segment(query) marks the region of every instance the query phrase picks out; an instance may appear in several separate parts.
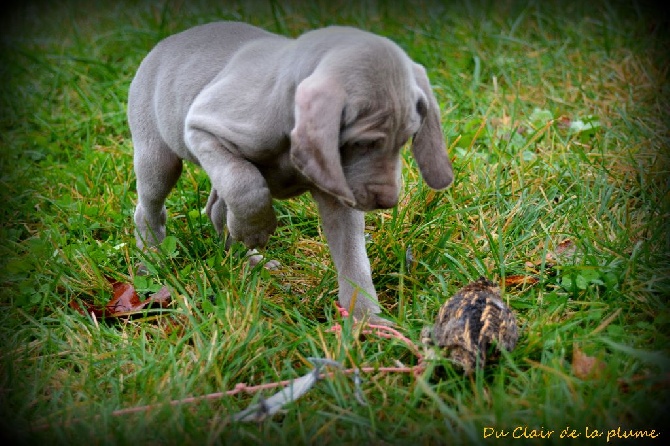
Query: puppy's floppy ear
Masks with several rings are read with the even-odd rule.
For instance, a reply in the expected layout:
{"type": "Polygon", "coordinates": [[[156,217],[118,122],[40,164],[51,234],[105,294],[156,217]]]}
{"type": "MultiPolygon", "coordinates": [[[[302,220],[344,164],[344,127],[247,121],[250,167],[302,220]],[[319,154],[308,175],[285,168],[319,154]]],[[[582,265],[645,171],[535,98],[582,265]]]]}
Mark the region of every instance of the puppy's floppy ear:
{"type": "Polygon", "coordinates": [[[418,113],[423,116],[423,122],[418,132],[414,135],[412,145],[412,153],[417,162],[421,175],[429,186],[434,189],[443,189],[449,186],[453,180],[453,169],[447,153],[445,141],[441,131],[439,106],[431,88],[425,69],[420,65],[414,63],[414,74],[418,86],[423,93],[416,104],[418,113]]]}
{"type": "Polygon", "coordinates": [[[346,181],[342,167],[339,146],[341,118],[346,99],[346,93],[338,83],[327,77],[315,73],[305,79],[298,85],[295,95],[295,125],[291,133],[290,158],[299,171],[316,185],[320,189],[350,206],[355,205],[355,198],[346,181]]]}

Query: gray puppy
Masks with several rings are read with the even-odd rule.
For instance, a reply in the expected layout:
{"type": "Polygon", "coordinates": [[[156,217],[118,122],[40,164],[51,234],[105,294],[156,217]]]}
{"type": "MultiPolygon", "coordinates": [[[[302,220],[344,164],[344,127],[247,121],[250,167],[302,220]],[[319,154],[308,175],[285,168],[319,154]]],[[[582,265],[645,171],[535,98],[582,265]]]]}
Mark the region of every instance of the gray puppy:
{"type": "Polygon", "coordinates": [[[363,212],[396,206],[401,186],[401,149],[411,137],[413,154],[427,184],[434,189],[445,189],[454,179],[441,130],[439,108],[423,67],[413,62],[397,45],[385,38],[353,28],[330,27],[309,32],[294,40],[243,23],[219,22],[198,26],[164,39],[144,58],[129,89],[128,116],[134,147],[134,166],[137,180],[138,202],[134,215],[138,248],[157,245],[165,236],[166,212],[164,201],[181,174],[183,159],[203,167],[213,184],[206,210],[219,235],[227,224],[231,239],[243,242],[248,248],[264,247],[277,224],[271,200],[289,198],[309,191],[316,201],[327,241],[338,273],[339,303],[347,309],[355,298],[354,315],[360,317],[369,314],[376,320],[380,311],[365,246],[363,212]]]}

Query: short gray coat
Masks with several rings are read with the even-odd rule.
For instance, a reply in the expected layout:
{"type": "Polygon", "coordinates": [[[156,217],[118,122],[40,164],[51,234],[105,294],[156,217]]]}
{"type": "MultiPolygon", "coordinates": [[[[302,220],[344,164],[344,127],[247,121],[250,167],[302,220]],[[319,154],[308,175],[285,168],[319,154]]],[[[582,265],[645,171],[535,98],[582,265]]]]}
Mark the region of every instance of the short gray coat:
{"type": "Polygon", "coordinates": [[[135,215],[137,243],[140,248],[156,245],[165,237],[165,199],[181,174],[183,159],[202,166],[213,184],[206,211],[220,235],[227,226],[230,237],[252,248],[265,246],[277,223],[271,200],[284,199],[309,191],[317,203],[324,230],[338,274],[339,302],[359,316],[380,313],[365,247],[363,212],[396,206],[401,188],[401,148],[411,139],[412,151],[424,180],[431,188],[444,189],[452,182],[453,175],[440,125],[440,112],[424,68],[410,60],[406,53],[389,39],[354,28],[336,26],[310,31],[293,40],[243,23],[217,22],[195,27],[161,40],[142,62],[129,90],[128,117],[133,140],[138,199],[135,215]]]}

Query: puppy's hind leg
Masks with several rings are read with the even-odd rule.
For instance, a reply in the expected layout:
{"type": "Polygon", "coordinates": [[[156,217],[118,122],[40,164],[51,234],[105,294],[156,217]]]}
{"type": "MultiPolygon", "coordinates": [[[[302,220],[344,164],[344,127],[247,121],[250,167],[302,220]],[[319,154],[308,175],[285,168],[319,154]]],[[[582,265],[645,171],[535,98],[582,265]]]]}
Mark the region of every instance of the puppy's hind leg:
{"type": "Polygon", "coordinates": [[[166,232],[165,227],[167,216],[164,204],[166,198],[176,183],[181,174],[183,165],[182,160],[174,154],[166,147],[159,145],[152,146],[135,143],[134,167],[136,175],[138,202],[135,210],[134,219],[136,227],[136,243],[138,248],[152,247],[158,245],[165,238],[166,232]]]}

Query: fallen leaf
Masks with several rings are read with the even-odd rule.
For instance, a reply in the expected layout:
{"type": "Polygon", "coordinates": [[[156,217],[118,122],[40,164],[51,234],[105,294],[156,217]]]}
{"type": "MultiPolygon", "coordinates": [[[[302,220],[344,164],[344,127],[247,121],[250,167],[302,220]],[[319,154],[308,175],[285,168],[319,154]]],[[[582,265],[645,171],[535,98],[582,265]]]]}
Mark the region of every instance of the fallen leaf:
{"type": "Polygon", "coordinates": [[[560,255],[573,252],[576,248],[573,241],[571,239],[568,239],[564,240],[558,244],[555,250],[555,254],[560,255]]]}
{"type": "Polygon", "coordinates": [[[547,253],[547,260],[552,260],[554,261],[574,255],[576,250],[576,246],[571,239],[566,239],[559,243],[554,250],[547,253]]]}
{"type": "Polygon", "coordinates": [[[570,128],[572,121],[569,117],[565,116],[562,116],[557,119],[557,126],[563,129],[567,129],[570,128]]]}
{"type": "Polygon", "coordinates": [[[82,305],[78,302],[72,299],[69,304],[71,308],[80,313],[86,315],[92,314],[94,317],[99,318],[104,317],[104,310],[96,307],[88,302],[84,301],[80,301],[82,305]]]}
{"type": "Polygon", "coordinates": [[[106,310],[113,316],[119,313],[125,313],[130,312],[137,308],[141,303],[139,296],[132,285],[127,283],[114,282],[112,283],[113,291],[113,297],[105,307],[106,310]]]}
{"type": "MultiPolygon", "coordinates": [[[[551,274],[557,265],[563,263],[564,260],[569,258],[574,257],[577,249],[576,246],[571,239],[565,239],[559,243],[553,251],[547,251],[544,261],[544,270],[551,274]]],[[[524,263],[526,268],[530,272],[537,273],[543,262],[542,260],[529,260],[524,263]]]]}
{"type": "Polygon", "coordinates": [[[77,311],[83,314],[87,315],[91,314],[97,318],[116,318],[124,316],[129,316],[139,312],[145,308],[152,305],[156,305],[163,309],[171,303],[171,295],[170,290],[167,286],[163,286],[160,290],[153,294],[143,301],[142,301],[132,284],[120,282],[107,278],[112,286],[113,296],[111,300],[103,307],[95,305],[85,301],[81,301],[81,304],[75,301],[70,301],[70,306],[77,311]]]}
{"type": "Polygon", "coordinates": [[[576,344],[573,344],[572,371],[575,376],[581,379],[586,379],[597,378],[600,376],[600,372],[605,368],[605,364],[597,358],[586,355],[576,344]]]}
{"type": "Polygon", "coordinates": [[[171,302],[171,294],[170,290],[167,286],[163,286],[160,290],[150,296],[144,302],[145,305],[150,304],[158,304],[162,308],[167,307],[171,302]]]}
{"type": "Polygon", "coordinates": [[[524,275],[518,274],[520,275],[513,275],[505,276],[504,283],[505,287],[507,288],[520,287],[524,285],[533,285],[539,282],[537,277],[529,275],[524,275]]]}

